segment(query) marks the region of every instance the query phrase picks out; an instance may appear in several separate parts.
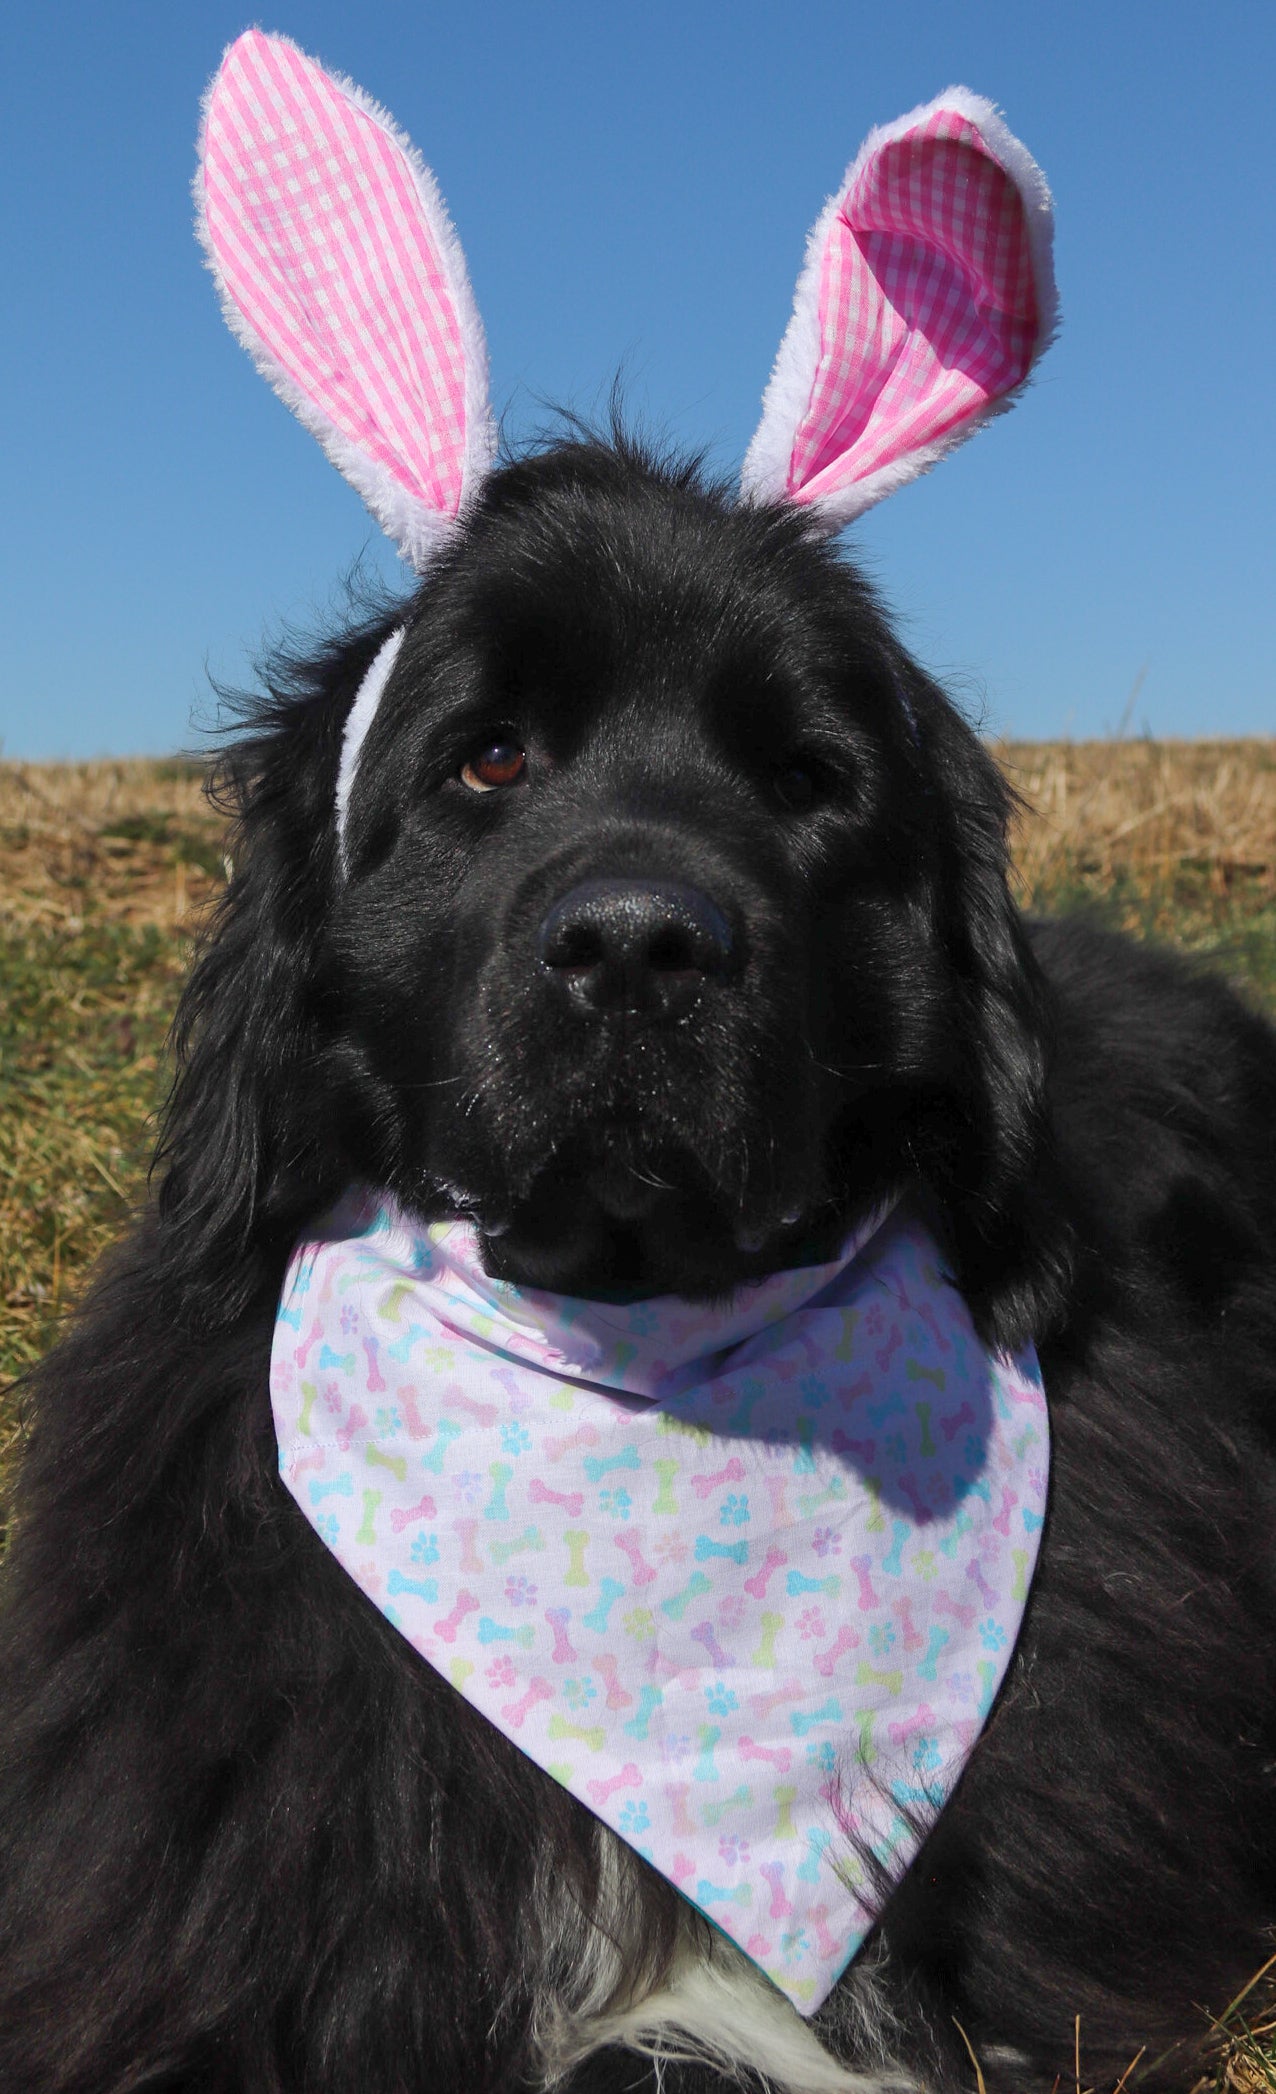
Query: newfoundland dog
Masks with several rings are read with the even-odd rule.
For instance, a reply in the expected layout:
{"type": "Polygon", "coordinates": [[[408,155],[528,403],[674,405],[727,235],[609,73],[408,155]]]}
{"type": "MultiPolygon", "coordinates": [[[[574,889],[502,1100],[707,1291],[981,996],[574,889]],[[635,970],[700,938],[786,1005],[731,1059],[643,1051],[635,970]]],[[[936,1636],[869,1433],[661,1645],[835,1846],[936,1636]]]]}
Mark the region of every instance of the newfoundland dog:
{"type": "MultiPolygon", "coordinates": [[[[623,437],[574,437],[476,476],[475,321],[433,185],[378,110],[257,31],[230,52],[208,110],[201,210],[222,292],[259,359],[383,514],[423,570],[411,599],[301,660],[280,661],[222,766],[235,816],[232,877],[183,996],[154,1200],[37,1376],[8,1565],[0,1697],[0,2085],[26,2094],[401,2094],[930,2088],[1050,2089],[1063,2079],[1188,2089],[1209,2022],[1265,1960],[1276,1900],[1276,1036],[1221,984],[1083,923],[1025,923],[1007,890],[1007,786],[974,733],[900,645],[865,583],[825,534],[1013,391],[1049,330],[1040,178],[985,105],[958,91],[873,139],[824,219],[741,498],[623,437]],[[900,1799],[912,1865],[868,1855],[872,1927],[812,2012],[694,1885],[645,1855],[639,1816],[613,1817],[486,1715],[345,1564],[281,1478],[269,1372],[289,1258],[354,1187],[371,1188],[421,1233],[460,1220],[501,1300],[683,1301],[709,1315],[795,1271],[828,1265],[883,1212],[922,1218],[983,1358],[1039,1358],[1054,1443],[1043,1541],[1009,1664],[941,1810],[900,1799]],[[306,368],[284,341],[280,214],[252,216],[250,112],[290,91],[329,155],[399,155],[398,237],[434,234],[433,377],[458,342],[451,513],[442,472],[408,470],[345,410],[317,349],[306,368]],[[890,443],[863,413],[833,458],[827,398],[805,472],[769,481],[808,345],[827,380],[834,276],[861,304],[888,273],[892,196],[916,259],[919,155],[935,146],[942,190],[1024,218],[1018,361],[992,382],[890,443]]],[[[897,375],[952,290],[893,299],[897,375]]],[[[826,1633],[857,1642],[850,1578],[791,1580],[825,1595],[826,1633]]],[[[745,1528],[695,1542],[726,1590],[750,1556],[745,1528]]],[[[452,1477],[426,1420],[431,1513],[444,1523],[452,1477]]],[[[871,1782],[847,1703],[843,1790],[871,1782]]],[[[542,1489],[537,1542],[584,1494],[542,1489]]],[[[324,205],[351,253],[350,190],[329,182],[324,205]]]]}

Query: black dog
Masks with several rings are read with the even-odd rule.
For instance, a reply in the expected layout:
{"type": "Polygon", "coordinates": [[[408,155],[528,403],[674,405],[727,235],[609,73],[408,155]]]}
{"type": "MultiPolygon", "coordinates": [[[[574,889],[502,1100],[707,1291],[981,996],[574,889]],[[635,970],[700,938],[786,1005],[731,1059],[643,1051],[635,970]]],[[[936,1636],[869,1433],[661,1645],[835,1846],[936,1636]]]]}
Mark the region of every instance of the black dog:
{"type": "MultiPolygon", "coordinates": [[[[21,2089],[511,2088],[536,2084],[536,2038],[551,2007],[580,2008],[593,1901],[608,1911],[608,1836],[420,1662],[351,1587],[278,1485],[265,1377],[273,1310],[291,1240],[353,1177],[386,1184],[426,1215],[471,1208],[502,1272],[549,1285],[727,1288],[802,1240],[832,1243],[885,1188],[920,1191],[939,1218],[980,1327],[1007,1345],[1037,1335],[1057,1445],[1048,1539],[1014,1670],[957,1795],[816,2026],[831,2050],[868,2068],[902,2061],[932,2085],[965,2084],[958,2020],[998,2086],[1046,2088],[1069,2061],[1076,2014],[1090,2079],[1179,2044],[1156,2084],[1190,2085],[1202,2001],[1222,2005],[1258,1965],[1276,1902],[1276,1453],[1270,1365],[1276,1340],[1276,1041],[1220,986],[1079,925],[1023,929],[1005,888],[1006,787],[972,733],[899,648],[861,581],[784,512],[734,510],[718,492],[626,449],[570,445],[497,476],[467,534],[411,603],[404,666],[376,726],[341,883],[328,813],[341,723],[385,622],[285,675],[226,764],[242,819],[232,888],[184,1000],[160,1199],[40,1378],[9,1581],[4,1671],[2,2084],[21,2089]],[[535,951],[552,899],[589,878],[708,893],[744,929],[748,960],[675,1023],[661,1000],[697,958],[679,949],[634,961],[650,1022],[604,991],[584,1024],[535,951]],[[461,781],[495,741],[514,782],[484,795],[461,781]]],[[[680,1950],[676,1893],[636,1861],[627,1868],[619,1991],[657,1992],[680,1950]]],[[[648,2085],[638,2064],[599,2056],[571,2082],[582,2089],[648,2085]]],[[[689,2068],[665,2087],[720,2084],[689,2068]]]]}
{"type": "Polygon", "coordinates": [[[238,826],[234,876],[183,1000],[157,1199],[30,1390],[33,1422],[6,1582],[0,1701],[0,2084],[18,2094],[400,2094],[778,2086],[799,2090],[969,2085],[966,2032],[990,2087],[1028,2094],[1071,2072],[1077,2016],[1086,2081],[1115,2080],[1143,2050],[1142,2085],[1189,2088],[1207,2021],[1260,1965],[1276,1907],[1276,1280],[1276,1037],[1221,986],[1082,925],[1024,926],[1006,888],[1007,789],[990,758],[795,501],[748,504],[620,438],[567,442],[488,477],[407,604],[277,673],[223,767],[238,826]],[[546,1288],[717,1296],[766,1271],[828,1257],[866,1211],[894,1195],[927,1214],[984,1339],[1038,1345],[1056,1447],[1046,1537],[1014,1664],[963,1778],[863,1949],[809,2026],[671,1887],[475,1712],[365,1601],[279,1484],[267,1375],[279,1286],[295,1238],[354,1181],[386,1188],[421,1218],[472,1217],[493,1273],[546,1288]],[[350,782],[351,709],[398,630],[405,633],[350,782]]]}

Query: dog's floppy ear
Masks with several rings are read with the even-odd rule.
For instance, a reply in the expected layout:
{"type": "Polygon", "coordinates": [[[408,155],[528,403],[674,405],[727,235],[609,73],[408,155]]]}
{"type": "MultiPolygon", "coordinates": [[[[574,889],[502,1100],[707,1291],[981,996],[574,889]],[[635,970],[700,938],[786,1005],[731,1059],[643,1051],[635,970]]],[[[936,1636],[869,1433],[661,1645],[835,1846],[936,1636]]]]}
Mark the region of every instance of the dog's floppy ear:
{"type": "Polygon", "coordinates": [[[1052,1331],[1066,1299],[1076,1251],[1062,1193],[1045,1091],[1053,1049],[1054,1016],[1049,990],[1032,951],[1009,884],[1008,827],[1015,797],[991,755],[941,691],[919,673],[913,691],[925,759],[937,786],[927,797],[927,822],[936,857],[931,907],[955,1002],[946,1030],[948,1063],[940,1112],[922,1137],[925,1174],[940,1204],[959,1285],[984,1336],[1010,1350],[1052,1331]]]}
{"type": "Polygon", "coordinates": [[[344,718],[393,621],[388,614],[304,660],[276,654],[268,668],[268,697],[240,703],[247,731],[222,758],[219,798],[232,814],[232,875],[183,992],[174,1028],[176,1069],[157,1151],[160,1252],[174,1278],[181,1312],[211,1326],[238,1315],[262,1278],[277,1289],[283,1260],[303,1218],[319,1211],[344,1188],[351,1170],[340,1150],[328,1063],[320,956],[336,873],[336,841],[331,821],[332,788],[344,718]]]}
{"type": "Polygon", "coordinates": [[[1053,335],[1057,310],[1051,255],[1053,222],[1050,195],[1041,171],[986,100],[954,87],[893,124],[873,131],[810,235],[792,314],[741,476],[747,500],[788,501],[808,509],[828,530],[836,529],[921,472],[1014,398],[1053,335]]]}
{"type": "Polygon", "coordinates": [[[413,567],[423,569],[490,469],[496,444],[488,401],[486,349],[462,254],[432,175],[386,114],[350,83],[330,77],[286,39],[251,29],[229,48],[207,98],[195,191],[199,229],[228,323],[273,386],[315,436],[413,567]]]}

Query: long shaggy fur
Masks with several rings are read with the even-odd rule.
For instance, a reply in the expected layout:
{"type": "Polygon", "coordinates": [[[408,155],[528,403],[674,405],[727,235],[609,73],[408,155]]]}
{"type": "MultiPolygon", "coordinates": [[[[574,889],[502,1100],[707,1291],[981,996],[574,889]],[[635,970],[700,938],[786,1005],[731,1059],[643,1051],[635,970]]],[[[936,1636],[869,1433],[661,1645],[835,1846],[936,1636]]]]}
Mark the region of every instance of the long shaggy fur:
{"type": "Polygon", "coordinates": [[[1205,2023],[1263,1961],[1276,1908],[1276,1041],[1223,986],[1081,924],[1024,926],[1005,887],[1007,791],[977,740],[899,645],[861,579],[779,510],[733,508],[719,490],[623,444],[570,443],[497,474],[458,541],[413,597],[280,675],[225,760],[237,823],[233,878],[184,995],[155,1199],[36,1378],[0,1634],[0,2084],[18,2094],[508,2094],[553,2084],[577,2094],[785,2087],[967,2086],[966,2030],[992,2090],[1030,2094],[1071,2073],[1076,2016],[1086,2083],[1104,2085],[1147,2045],[1144,2085],[1189,2088],[1205,2023]],[[922,1201],[991,1340],[1039,1343],[1056,1442],[1050,1516],[1018,1654],[969,1769],[863,1951],[807,2030],[681,1900],[425,1666],[346,1578],[278,1484],[266,1377],[274,1308],[291,1241],[354,1178],[386,1186],[424,1215],[472,1213],[496,1271],[578,1291],[624,1283],[707,1294],[836,1237],[886,1191],[922,1201]],[[619,1034],[568,1029],[526,967],[527,929],[567,884],[598,868],[690,878],[732,908],[750,952],[744,979],[636,1058],[619,1034]],[[348,880],[338,865],[333,807],[342,728],[364,670],[405,614],[409,632],[367,743],[350,807],[348,880]],[[522,734],[530,764],[517,793],[466,795],[457,767],[495,728],[522,734]]]}

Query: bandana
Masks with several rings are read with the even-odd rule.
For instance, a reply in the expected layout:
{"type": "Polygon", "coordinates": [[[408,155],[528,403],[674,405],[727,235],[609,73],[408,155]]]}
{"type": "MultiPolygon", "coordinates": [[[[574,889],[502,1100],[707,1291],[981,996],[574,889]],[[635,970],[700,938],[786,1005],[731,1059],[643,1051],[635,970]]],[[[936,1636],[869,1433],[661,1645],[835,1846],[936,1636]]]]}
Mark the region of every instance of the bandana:
{"type": "Polygon", "coordinates": [[[358,1586],[437,1672],[745,1950],[805,2015],[815,2011],[849,1961],[961,1773],[1008,1665],[1024,1609],[1045,1511],[1049,1435],[1035,1354],[1002,1357],[985,1349],[926,1229],[904,1209],[874,1217],[832,1263],[779,1272],[713,1306],[666,1297],[620,1305],[516,1288],[486,1275],[470,1224],[415,1225],[388,1201],[352,1200],[294,1254],[283,1288],[270,1369],[282,1477],[307,1519],[358,1586]]]}

